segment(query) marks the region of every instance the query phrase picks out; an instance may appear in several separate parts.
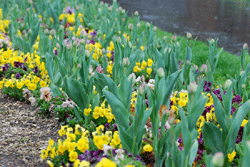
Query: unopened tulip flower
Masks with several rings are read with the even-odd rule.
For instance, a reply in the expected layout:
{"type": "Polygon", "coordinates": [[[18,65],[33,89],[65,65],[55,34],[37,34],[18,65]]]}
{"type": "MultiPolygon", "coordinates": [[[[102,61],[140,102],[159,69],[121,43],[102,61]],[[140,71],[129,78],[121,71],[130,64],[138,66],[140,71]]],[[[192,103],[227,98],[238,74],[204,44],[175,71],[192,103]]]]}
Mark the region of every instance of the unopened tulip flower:
{"type": "Polygon", "coordinates": [[[158,75],[161,79],[165,74],[164,69],[162,67],[158,69],[158,75]]]}
{"type": "Polygon", "coordinates": [[[198,86],[195,82],[191,82],[189,86],[188,85],[188,90],[190,94],[194,94],[197,90],[198,86]]]}
{"type": "Polygon", "coordinates": [[[130,63],[129,60],[129,58],[127,57],[125,58],[123,58],[123,65],[124,67],[128,67],[130,63]]]}
{"type": "Polygon", "coordinates": [[[200,70],[201,74],[206,74],[208,69],[206,64],[203,64],[200,70]]]}
{"type": "Polygon", "coordinates": [[[131,23],[129,23],[128,28],[130,31],[133,29],[133,24],[131,23]]]}
{"type": "Polygon", "coordinates": [[[188,40],[189,39],[192,38],[192,34],[188,32],[187,32],[186,36],[188,40]]]}
{"type": "Polygon", "coordinates": [[[174,41],[178,40],[177,39],[176,35],[174,35],[170,38],[174,41]]]}
{"type": "Polygon", "coordinates": [[[216,167],[222,167],[224,163],[224,154],[222,152],[218,152],[213,156],[212,160],[212,164],[216,167]]]}
{"type": "Polygon", "coordinates": [[[225,86],[224,84],[225,88],[228,88],[232,83],[233,82],[229,79],[225,82],[225,86]]]}
{"type": "Polygon", "coordinates": [[[243,48],[243,49],[247,49],[248,47],[247,43],[244,43],[243,48]]]}

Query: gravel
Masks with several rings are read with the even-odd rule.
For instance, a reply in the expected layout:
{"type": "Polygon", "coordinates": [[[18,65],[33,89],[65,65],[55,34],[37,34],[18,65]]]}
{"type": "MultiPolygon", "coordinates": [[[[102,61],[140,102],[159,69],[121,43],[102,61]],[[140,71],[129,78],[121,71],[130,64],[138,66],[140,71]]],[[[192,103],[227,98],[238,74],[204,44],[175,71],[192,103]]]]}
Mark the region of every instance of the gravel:
{"type": "Polygon", "coordinates": [[[43,118],[37,114],[40,108],[36,107],[31,107],[31,105],[25,102],[16,101],[12,98],[8,97],[0,93],[0,167],[31,167],[36,166],[43,167],[47,166],[46,161],[42,161],[40,155],[42,149],[46,149],[49,139],[58,140],[58,131],[60,128],[59,124],[56,119],[52,118],[43,118]]]}

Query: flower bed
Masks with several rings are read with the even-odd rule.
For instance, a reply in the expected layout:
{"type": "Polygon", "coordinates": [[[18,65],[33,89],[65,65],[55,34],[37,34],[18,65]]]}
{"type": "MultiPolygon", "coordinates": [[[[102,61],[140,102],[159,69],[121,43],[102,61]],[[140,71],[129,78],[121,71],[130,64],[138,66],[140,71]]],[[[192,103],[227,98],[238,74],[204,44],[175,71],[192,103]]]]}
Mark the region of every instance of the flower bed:
{"type": "MultiPolygon", "coordinates": [[[[213,76],[221,51],[216,53],[218,40],[209,39],[210,59],[199,68],[192,61],[192,49],[196,45],[189,40],[185,53],[185,60],[180,60],[180,43],[174,36],[169,44],[165,37],[156,39],[156,28],[147,22],[145,32],[138,34],[140,26],[138,12],[131,17],[136,24],[128,23],[127,12],[114,1],[112,6],[96,1],[81,1],[77,6],[72,2],[67,3],[62,0],[49,3],[31,2],[25,6],[26,11],[19,11],[16,5],[12,8],[13,12],[18,14],[7,17],[8,9],[0,12],[0,50],[0,88],[6,94],[20,100],[28,101],[33,106],[40,106],[40,115],[58,118],[61,123],[61,128],[58,132],[60,139],[56,141],[50,140],[47,149],[42,150],[41,158],[48,161],[49,166],[171,166],[235,166],[240,166],[248,163],[249,141],[249,129],[248,116],[250,103],[246,83],[250,65],[244,64],[247,55],[247,46],[244,45],[241,57],[241,68],[237,77],[232,77],[223,85],[215,81],[213,76]]],[[[191,39],[192,35],[187,32],[187,38],[191,39]]]]}

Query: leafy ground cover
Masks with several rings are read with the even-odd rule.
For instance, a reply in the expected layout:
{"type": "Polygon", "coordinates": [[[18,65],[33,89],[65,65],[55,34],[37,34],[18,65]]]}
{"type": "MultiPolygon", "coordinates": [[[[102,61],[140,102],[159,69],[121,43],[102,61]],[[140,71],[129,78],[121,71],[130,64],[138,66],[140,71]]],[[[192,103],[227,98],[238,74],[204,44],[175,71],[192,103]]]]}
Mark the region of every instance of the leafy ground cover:
{"type": "MultiPolygon", "coordinates": [[[[12,6],[5,0],[0,13],[0,75],[1,79],[0,86],[2,93],[19,100],[28,102],[31,106],[39,108],[38,117],[47,117],[46,123],[52,118],[59,121],[60,127],[57,135],[50,133],[42,134],[46,138],[51,135],[47,145],[41,151],[40,157],[50,166],[190,166],[244,166],[248,164],[249,140],[249,92],[248,75],[250,68],[248,61],[248,47],[244,44],[241,56],[237,58],[217,48],[217,39],[208,39],[208,46],[198,41],[192,39],[192,34],[188,33],[186,38],[173,36],[165,33],[149,23],[139,21],[138,11],[131,18],[127,18],[127,12],[114,1],[111,7],[96,0],[81,0],[77,4],[73,1],[56,0],[52,1],[27,1],[23,0],[12,6]]],[[[0,122],[6,136],[8,127],[16,129],[25,127],[26,117],[12,123],[13,113],[6,112],[8,105],[0,115],[6,122],[0,122]]],[[[35,112],[25,111],[28,117],[35,112]]],[[[24,112],[15,108],[19,114],[24,112]]],[[[6,143],[7,135],[2,142],[6,143]]],[[[31,160],[33,155],[27,155],[31,160]]],[[[38,138],[37,143],[43,139],[38,138]]],[[[13,146],[18,147],[18,143],[13,146]]],[[[18,140],[27,140],[22,138],[18,140]]]]}

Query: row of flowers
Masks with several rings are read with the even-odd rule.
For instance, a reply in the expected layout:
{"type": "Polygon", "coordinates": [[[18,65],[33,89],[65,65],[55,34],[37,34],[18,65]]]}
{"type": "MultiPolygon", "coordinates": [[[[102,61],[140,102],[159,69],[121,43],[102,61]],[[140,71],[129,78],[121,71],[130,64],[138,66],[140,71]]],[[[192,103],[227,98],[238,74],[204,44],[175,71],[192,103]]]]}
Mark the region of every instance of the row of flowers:
{"type": "MultiPolygon", "coordinates": [[[[129,151],[123,138],[126,133],[121,132],[121,122],[115,122],[120,117],[116,114],[118,107],[114,108],[112,104],[106,96],[105,89],[101,84],[106,83],[110,84],[110,80],[99,80],[99,74],[103,74],[114,80],[119,80],[113,86],[114,92],[119,89],[119,94],[114,96],[122,98],[124,84],[118,70],[127,73],[128,79],[133,87],[129,101],[129,115],[134,116],[129,118],[129,127],[133,126],[133,119],[138,117],[138,100],[144,95],[146,100],[142,102],[141,111],[144,107],[148,111],[152,106],[152,98],[149,93],[151,91],[159,95],[159,80],[165,77],[166,72],[175,72],[179,69],[193,71],[193,75],[197,75],[200,82],[203,78],[212,81],[206,75],[208,68],[205,64],[199,69],[188,60],[184,63],[171,57],[170,61],[178,66],[169,65],[169,71],[159,66],[161,55],[147,56],[152,53],[150,42],[145,46],[141,46],[140,39],[133,41],[133,34],[140,25],[134,28],[132,23],[127,26],[127,32],[118,31],[115,35],[104,34],[96,30],[86,28],[85,14],[81,13],[73,7],[67,6],[58,18],[58,29],[53,29],[56,18],[51,17],[49,21],[40,14],[37,18],[41,23],[41,28],[35,39],[31,52],[26,52],[11,43],[8,33],[10,22],[16,22],[21,28],[25,18],[15,20],[2,20],[2,14],[0,9],[0,75],[0,88],[4,93],[21,100],[26,100],[33,106],[39,106],[42,115],[57,117],[62,125],[58,133],[61,138],[56,142],[50,139],[47,149],[42,150],[41,158],[46,159],[49,166],[127,166],[125,167],[152,165],[158,163],[155,140],[160,140],[162,135],[169,132],[173,132],[174,128],[183,125],[181,113],[184,109],[186,117],[194,102],[194,95],[198,90],[196,82],[182,81],[177,90],[171,93],[168,107],[162,103],[156,117],[159,117],[158,133],[154,131],[157,119],[151,120],[153,116],[146,119],[147,121],[138,154],[129,151]],[[86,80],[78,85],[84,85],[90,99],[84,101],[87,105],[82,109],[76,98],[70,93],[81,80],[86,80]],[[65,69],[57,71],[63,78],[56,81],[53,69],[64,67],[65,69]],[[134,56],[119,58],[119,53],[125,54],[129,49],[134,56]],[[45,55],[43,43],[44,39],[48,39],[48,49],[45,55]],[[75,83],[72,87],[66,85],[70,83],[75,83]],[[53,54],[50,59],[46,54],[53,54]],[[67,71],[64,77],[63,70],[67,71]],[[183,90],[181,86],[189,90],[183,90]],[[49,65],[50,61],[55,64],[49,65]],[[75,71],[80,72],[75,75],[75,71]]],[[[215,112],[214,97],[218,98],[224,105],[226,91],[222,92],[219,86],[213,88],[211,82],[206,81],[198,83],[203,84],[201,88],[203,92],[200,100],[207,97],[202,112],[195,124],[197,131],[197,148],[192,166],[203,166],[207,163],[205,157],[213,150],[204,141],[204,124],[210,123],[222,129],[215,112]]],[[[230,118],[235,117],[237,110],[243,103],[241,95],[235,93],[231,101],[230,118]]],[[[164,48],[164,53],[170,55],[178,51],[179,44],[174,36],[169,47],[164,48]]],[[[186,142],[184,131],[174,138],[178,138],[175,142],[179,151],[185,150],[186,142]]],[[[234,149],[227,153],[228,164],[237,165],[239,161],[234,159],[240,155],[234,149]]],[[[244,118],[234,144],[242,143],[244,127],[249,121],[244,118]]],[[[32,38],[28,30],[16,29],[19,38],[26,40],[32,38]]],[[[125,10],[117,7],[116,13],[118,17],[125,21],[125,10]]],[[[113,8],[100,3],[99,13],[105,10],[112,12],[113,8]]],[[[148,35],[157,31],[147,23],[148,41],[152,38],[148,35]]],[[[213,164],[224,162],[223,152],[223,159],[215,160],[219,157],[214,155],[213,164]]],[[[192,35],[188,33],[186,37],[190,39],[192,35]]],[[[26,17],[31,13],[27,9],[26,17]]],[[[86,97],[82,93],[79,98],[86,97]]],[[[225,89],[231,85],[227,83],[225,89]]],[[[134,16],[139,16],[137,11],[134,16]]],[[[167,157],[171,157],[169,151],[167,157]]]]}

